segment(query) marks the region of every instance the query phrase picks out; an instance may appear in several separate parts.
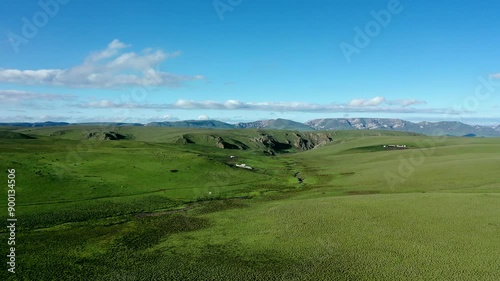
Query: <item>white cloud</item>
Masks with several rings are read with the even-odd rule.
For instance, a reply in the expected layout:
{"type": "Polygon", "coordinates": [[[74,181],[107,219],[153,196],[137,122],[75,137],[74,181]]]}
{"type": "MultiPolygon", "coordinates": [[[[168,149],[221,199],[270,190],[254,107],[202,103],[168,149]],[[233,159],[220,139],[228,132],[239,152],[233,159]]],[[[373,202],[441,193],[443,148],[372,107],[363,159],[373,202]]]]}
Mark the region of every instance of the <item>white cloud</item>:
{"type": "Polygon", "coordinates": [[[210,117],[206,115],[199,115],[197,118],[197,120],[210,120],[210,117]]]}
{"type": "Polygon", "coordinates": [[[376,106],[378,105],[385,101],[385,98],[381,96],[378,96],[371,99],[365,100],[367,99],[355,99],[351,101],[348,105],[358,107],[376,106]]]}
{"type": "Polygon", "coordinates": [[[109,43],[107,48],[103,50],[92,54],[86,59],[86,63],[95,62],[99,61],[103,59],[107,59],[112,57],[118,54],[119,50],[122,49],[129,47],[130,45],[125,44],[117,39],[114,39],[113,41],[109,43]]]}
{"type": "Polygon", "coordinates": [[[387,113],[419,113],[442,114],[452,114],[467,113],[467,112],[444,108],[413,108],[408,105],[423,103],[423,101],[416,102],[409,100],[389,101],[382,97],[378,97],[368,100],[357,99],[346,104],[319,104],[296,102],[246,102],[235,100],[228,100],[224,102],[210,101],[197,101],[180,99],[174,103],[160,104],[117,103],[108,101],[101,101],[75,105],[76,107],[89,108],[116,108],[168,110],[175,109],[204,110],[245,110],[264,111],[287,112],[307,112],[340,113],[352,112],[387,113]]]}
{"type": "Polygon", "coordinates": [[[0,89],[0,103],[4,104],[5,103],[15,103],[23,101],[43,100],[48,101],[54,101],[61,100],[65,101],[72,100],[76,99],[77,97],[73,95],[55,94],[51,94],[37,93],[28,91],[10,90],[4,90],[0,89]]]}
{"type": "Polygon", "coordinates": [[[490,77],[494,79],[500,79],[500,73],[495,73],[497,74],[491,74],[490,77]]]}
{"type": "Polygon", "coordinates": [[[148,117],[146,116],[142,118],[137,118],[136,121],[139,122],[147,123],[154,122],[160,122],[175,121],[179,121],[179,118],[169,114],[167,114],[160,116],[156,116],[148,117]]]}
{"type": "Polygon", "coordinates": [[[399,100],[387,101],[388,104],[393,105],[399,105],[405,107],[409,106],[414,105],[426,104],[426,102],[421,100],[411,99],[402,99],[404,100],[399,100]]]}
{"type": "Polygon", "coordinates": [[[71,116],[49,115],[39,115],[35,116],[25,115],[18,115],[14,116],[0,116],[0,122],[8,123],[17,122],[44,122],[48,121],[59,122],[67,122],[71,120],[72,118],[71,116]]]}
{"type": "Polygon", "coordinates": [[[168,114],[165,114],[167,115],[163,115],[161,118],[157,118],[160,120],[165,121],[177,121],[180,119],[172,115],[168,114]]]}
{"type": "Polygon", "coordinates": [[[166,53],[161,50],[144,49],[141,53],[131,52],[124,53],[122,50],[130,46],[116,39],[107,45],[106,49],[93,53],[86,58],[82,64],[66,69],[40,69],[36,70],[0,69],[0,82],[29,85],[32,84],[92,88],[111,88],[125,86],[164,86],[173,87],[181,85],[184,81],[205,79],[202,75],[188,76],[178,75],[157,70],[158,65],[167,59],[179,56],[181,52],[166,53]]]}

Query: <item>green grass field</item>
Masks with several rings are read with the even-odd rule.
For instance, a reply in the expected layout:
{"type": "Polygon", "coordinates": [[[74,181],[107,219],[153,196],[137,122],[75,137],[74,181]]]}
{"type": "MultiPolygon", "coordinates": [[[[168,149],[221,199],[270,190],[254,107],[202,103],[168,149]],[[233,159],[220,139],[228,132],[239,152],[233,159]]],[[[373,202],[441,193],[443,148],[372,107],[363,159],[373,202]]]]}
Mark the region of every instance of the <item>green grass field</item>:
{"type": "MultiPolygon", "coordinates": [[[[7,273],[7,228],[0,230],[5,269],[0,273],[0,280],[500,280],[500,140],[496,138],[429,137],[406,133],[374,131],[347,131],[329,132],[332,142],[307,151],[288,149],[275,156],[263,153],[266,148],[248,138],[259,136],[260,130],[222,130],[128,127],[113,128],[127,139],[114,141],[84,138],[87,133],[100,129],[92,127],[0,128],[0,164],[4,178],[1,220],[7,220],[7,169],[16,169],[16,275],[7,273]],[[222,149],[214,146],[211,135],[227,139],[248,149],[222,149]],[[383,145],[407,145],[406,149],[385,149],[383,145]],[[246,163],[254,168],[250,170],[234,167],[235,163],[246,163]],[[186,136],[195,143],[180,143],[178,139],[186,136]]],[[[291,131],[268,131],[276,140],[290,141],[291,131]]]]}

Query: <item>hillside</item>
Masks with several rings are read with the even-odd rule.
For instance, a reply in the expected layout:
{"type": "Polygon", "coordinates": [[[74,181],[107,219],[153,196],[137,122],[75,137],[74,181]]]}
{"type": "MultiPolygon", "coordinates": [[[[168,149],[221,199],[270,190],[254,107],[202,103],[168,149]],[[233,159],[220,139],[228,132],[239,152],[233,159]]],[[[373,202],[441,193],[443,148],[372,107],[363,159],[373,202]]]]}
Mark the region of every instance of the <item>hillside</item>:
{"type": "Polygon", "coordinates": [[[73,280],[75,275],[83,280],[156,279],[173,280],[248,280],[307,280],[498,280],[498,225],[500,197],[498,179],[499,139],[451,137],[441,139],[395,131],[359,130],[301,132],[260,129],[226,129],[222,130],[187,128],[68,126],[59,127],[19,128],[9,131],[11,136],[31,136],[37,139],[4,139],[0,141],[0,165],[4,171],[14,167],[18,173],[19,197],[17,212],[22,219],[19,229],[23,241],[17,246],[20,253],[28,253],[18,272],[27,280],[73,280]],[[279,150],[281,145],[288,145],[281,154],[271,157],[263,153],[267,149],[279,150]],[[407,145],[401,150],[382,149],[385,144],[407,145]]]}
{"type": "Polygon", "coordinates": [[[193,128],[157,127],[152,126],[134,127],[68,126],[63,130],[59,127],[20,129],[17,134],[28,134],[52,138],[75,140],[86,140],[121,141],[132,140],[136,141],[162,143],[180,144],[206,146],[214,147],[222,149],[243,150],[259,151],[273,155],[279,153],[284,153],[307,150],[332,142],[335,132],[306,132],[279,130],[249,129],[244,130],[238,129],[228,129],[220,130],[193,128]]]}
{"type": "Polygon", "coordinates": [[[25,139],[34,139],[34,137],[21,133],[9,131],[0,131],[0,139],[18,140],[25,139]]]}

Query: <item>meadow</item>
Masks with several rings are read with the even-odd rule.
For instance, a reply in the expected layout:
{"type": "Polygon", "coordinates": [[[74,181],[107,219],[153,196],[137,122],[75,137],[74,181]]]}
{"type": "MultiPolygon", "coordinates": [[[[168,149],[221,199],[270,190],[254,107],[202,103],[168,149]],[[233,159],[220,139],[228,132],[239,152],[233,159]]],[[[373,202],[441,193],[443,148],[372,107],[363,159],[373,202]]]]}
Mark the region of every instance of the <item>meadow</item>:
{"type": "MultiPolygon", "coordinates": [[[[15,275],[8,273],[5,267],[0,274],[0,280],[500,280],[500,257],[498,253],[500,242],[500,142],[497,138],[430,137],[407,133],[376,131],[343,131],[329,132],[333,142],[305,151],[290,149],[271,157],[263,145],[248,140],[248,136],[259,136],[259,130],[224,130],[128,127],[113,128],[127,138],[120,140],[87,139],[88,132],[99,128],[77,126],[64,128],[0,128],[0,169],[16,169],[16,212],[18,220],[15,275]],[[228,139],[248,149],[220,149],[213,144],[213,135],[228,139]],[[382,147],[391,144],[405,144],[408,149],[390,150],[382,147]],[[235,167],[235,163],[246,163],[254,168],[250,170],[235,167]],[[178,142],[186,136],[195,143],[178,142]]],[[[284,143],[290,138],[291,131],[270,131],[266,132],[284,143]]],[[[7,198],[5,194],[0,207],[7,211],[7,198]]],[[[5,228],[0,231],[2,240],[6,241],[8,233],[5,228]]],[[[8,248],[5,241],[0,251],[5,258],[8,248]]],[[[7,220],[6,211],[1,213],[1,220],[7,220]]],[[[2,193],[7,194],[5,184],[2,193]]]]}

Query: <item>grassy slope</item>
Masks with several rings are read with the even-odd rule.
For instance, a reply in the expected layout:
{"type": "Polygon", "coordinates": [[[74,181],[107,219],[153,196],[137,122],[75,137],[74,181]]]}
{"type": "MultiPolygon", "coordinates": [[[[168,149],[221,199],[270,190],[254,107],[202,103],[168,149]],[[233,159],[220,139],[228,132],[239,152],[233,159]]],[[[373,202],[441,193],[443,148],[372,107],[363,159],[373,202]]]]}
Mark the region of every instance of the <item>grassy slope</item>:
{"type": "MultiPolygon", "coordinates": [[[[39,134],[40,140],[0,140],[2,170],[14,166],[18,169],[18,214],[22,228],[19,232],[19,275],[31,279],[67,279],[76,275],[86,279],[116,280],[121,279],[207,280],[211,279],[236,280],[498,280],[500,270],[497,250],[500,225],[498,166],[500,144],[496,139],[444,138],[439,140],[426,137],[385,136],[379,132],[337,132],[335,143],[310,151],[278,157],[266,157],[250,151],[231,151],[238,159],[259,168],[255,171],[239,170],[226,165],[228,151],[210,147],[129,141],[91,143],[64,139],[47,139],[39,134]],[[419,150],[426,155],[413,173],[391,187],[383,176],[387,171],[397,173],[401,159],[408,159],[419,150]],[[382,144],[406,144],[412,149],[397,151],[379,150],[382,144]],[[187,211],[150,216],[141,213],[186,207],[187,211]],[[190,202],[198,198],[211,199],[234,197],[253,194],[253,199],[233,199],[190,202]],[[68,147],[77,150],[78,145],[84,145],[77,157],[68,153],[68,147]],[[298,172],[305,184],[299,184],[293,174],[298,172]],[[63,166],[63,178],[58,176],[63,166]],[[360,196],[348,196],[354,194],[372,194],[360,196]]],[[[159,142],[178,135],[179,131],[150,131],[150,136],[139,130],[132,133],[159,142]]]]}
{"type": "Polygon", "coordinates": [[[358,138],[354,140],[327,146],[323,148],[289,156],[304,165],[303,175],[306,183],[322,186],[322,192],[331,192],[368,191],[380,193],[407,192],[417,192],[443,190],[472,189],[498,192],[498,163],[500,155],[494,151],[499,148],[498,139],[433,138],[425,137],[381,137],[358,138]],[[411,149],[389,151],[381,149],[384,144],[405,144],[411,149]],[[397,178],[396,182],[392,185],[387,181],[386,174],[390,179],[397,178]]]}

